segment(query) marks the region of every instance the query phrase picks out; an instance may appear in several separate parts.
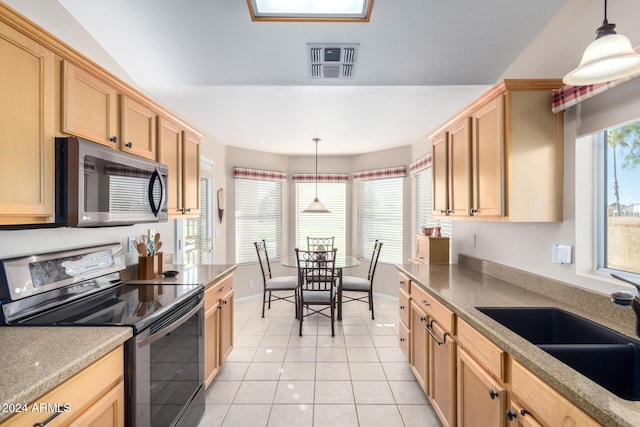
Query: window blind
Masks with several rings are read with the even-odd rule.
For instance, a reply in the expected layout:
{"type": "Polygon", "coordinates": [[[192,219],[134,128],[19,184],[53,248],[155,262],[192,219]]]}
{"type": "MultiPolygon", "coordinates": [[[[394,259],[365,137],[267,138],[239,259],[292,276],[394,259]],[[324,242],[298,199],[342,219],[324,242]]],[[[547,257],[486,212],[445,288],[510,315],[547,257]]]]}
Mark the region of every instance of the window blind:
{"type": "Polygon", "coordinates": [[[403,237],[403,178],[388,178],[363,181],[358,182],[359,200],[359,212],[358,255],[360,259],[370,259],[376,238],[384,244],[378,261],[385,263],[402,263],[403,237]]]}
{"type": "Polygon", "coordinates": [[[417,234],[422,234],[422,226],[430,227],[441,226],[441,235],[444,237],[452,237],[452,226],[450,220],[433,219],[432,214],[432,168],[429,167],[419,172],[414,175],[415,179],[416,220],[415,229],[417,234]]]}
{"type": "Polygon", "coordinates": [[[254,242],[264,239],[271,259],[277,259],[281,258],[282,212],[282,182],[250,179],[236,179],[236,209],[235,220],[236,228],[235,232],[236,238],[236,264],[257,262],[257,257],[254,242]]]}
{"type": "Polygon", "coordinates": [[[302,212],[314,200],[316,188],[316,183],[295,183],[296,197],[296,247],[307,249],[307,237],[335,237],[334,244],[339,254],[346,255],[346,234],[345,230],[346,218],[346,183],[320,183],[318,185],[318,198],[330,212],[329,214],[307,213],[302,212]]]}

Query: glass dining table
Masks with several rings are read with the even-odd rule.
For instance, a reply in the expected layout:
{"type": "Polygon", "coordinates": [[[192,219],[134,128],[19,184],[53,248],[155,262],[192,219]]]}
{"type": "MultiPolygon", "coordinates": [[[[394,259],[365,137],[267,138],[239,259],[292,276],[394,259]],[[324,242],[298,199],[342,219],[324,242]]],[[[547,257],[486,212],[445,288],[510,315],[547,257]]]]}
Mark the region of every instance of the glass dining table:
{"type": "MultiPolygon", "coordinates": [[[[342,321],[342,284],[343,268],[349,268],[358,266],[361,263],[357,257],[337,254],[335,267],[337,271],[338,279],[338,286],[337,290],[338,304],[337,320],[342,321]]],[[[288,256],[281,259],[281,265],[288,267],[297,268],[297,259],[295,255],[288,256]]]]}

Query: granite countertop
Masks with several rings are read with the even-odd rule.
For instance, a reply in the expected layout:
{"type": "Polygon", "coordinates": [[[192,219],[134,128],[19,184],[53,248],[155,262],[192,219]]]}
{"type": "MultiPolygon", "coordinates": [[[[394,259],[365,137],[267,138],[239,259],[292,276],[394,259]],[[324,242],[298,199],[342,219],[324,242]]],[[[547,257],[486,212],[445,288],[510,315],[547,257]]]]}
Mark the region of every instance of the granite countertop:
{"type": "MultiPolygon", "coordinates": [[[[595,419],[605,425],[640,426],[640,402],[623,400],[595,383],[479,311],[474,307],[558,307],[604,325],[635,339],[634,332],[633,314],[629,308],[618,307],[611,303],[606,296],[559,282],[538,284],[538,282],[555,281],[523,272],[524,279],[518,275],[518,270],[505,267],[507,273],[491,274],[483,273],[483,266],[469,265],[426,265],[412,264],[398,265],[397,268],[461,318],[474,327],[506,352],[595,419]],[[511,276],[518,277],[516,282],[508,281],[511,276]]],[[[495,263],[491,270],[500,271],[495,263]]],[[[480,264],[488,263],[482,260],[480,264]]]]}
{"type": "Polygon", "coordinates": [[[159,284],[163,285],[182,284],[201,284],[205,286],[205,289],[214,285],[220,280],[235,270],[237,266],[233,265],[219,264],[221,265],[164,265],[163,271],[174,270],[180,273],[174,277],[166,277],[159,275],[152,279],[142,280],[136,278],[135,276],[125,280],[127,284],[159,284]]]}
{"type": "MultiPolygon", "coordinates": [[[[132,336],[132,330],[128,327],[62,327],[0,326],[0,359],[2,363],[0,371],[0,408],[5,408],[5,404],[28,404],[54,388],[119,346],[132,336]]],[[[0,422],[14,414],[0,409],[0,422]]]]}

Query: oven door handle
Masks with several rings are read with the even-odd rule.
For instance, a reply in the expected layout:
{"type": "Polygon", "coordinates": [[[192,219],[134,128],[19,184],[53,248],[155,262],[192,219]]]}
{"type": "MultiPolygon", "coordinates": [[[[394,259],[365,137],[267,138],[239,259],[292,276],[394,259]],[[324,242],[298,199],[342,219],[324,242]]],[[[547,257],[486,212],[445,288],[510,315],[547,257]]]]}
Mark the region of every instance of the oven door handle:
{"type": "Polygon", "coordinates": [[[200,303],[184,315],[168,326],[164,328],[157,331],[151,335],[137,342],[138,345],[143,346],[149,345],[165,336],[173,331],[179,327],[187,321],[191,317],[203,308],[204,302],[205,301],[201,301],[200,303]]]}

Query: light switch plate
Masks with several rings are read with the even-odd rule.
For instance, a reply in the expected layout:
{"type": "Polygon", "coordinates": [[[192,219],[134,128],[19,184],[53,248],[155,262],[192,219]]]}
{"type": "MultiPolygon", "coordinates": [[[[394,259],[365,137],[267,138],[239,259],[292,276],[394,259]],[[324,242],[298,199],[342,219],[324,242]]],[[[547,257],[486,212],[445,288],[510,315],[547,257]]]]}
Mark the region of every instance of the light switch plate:
{"type": "Polygon", "coordinates": [[[562,245],[553,243],[552,248],[552,262],[556,264],[571,264],[572,260],[572,246],[568,245],[562,245]]]}
{"type": "Polygon", "coordinates": [[[127,252],[131,252],[135,250],[134,243],[135,245],[135,237],[128,237],[128,239],[127,252]]]}

